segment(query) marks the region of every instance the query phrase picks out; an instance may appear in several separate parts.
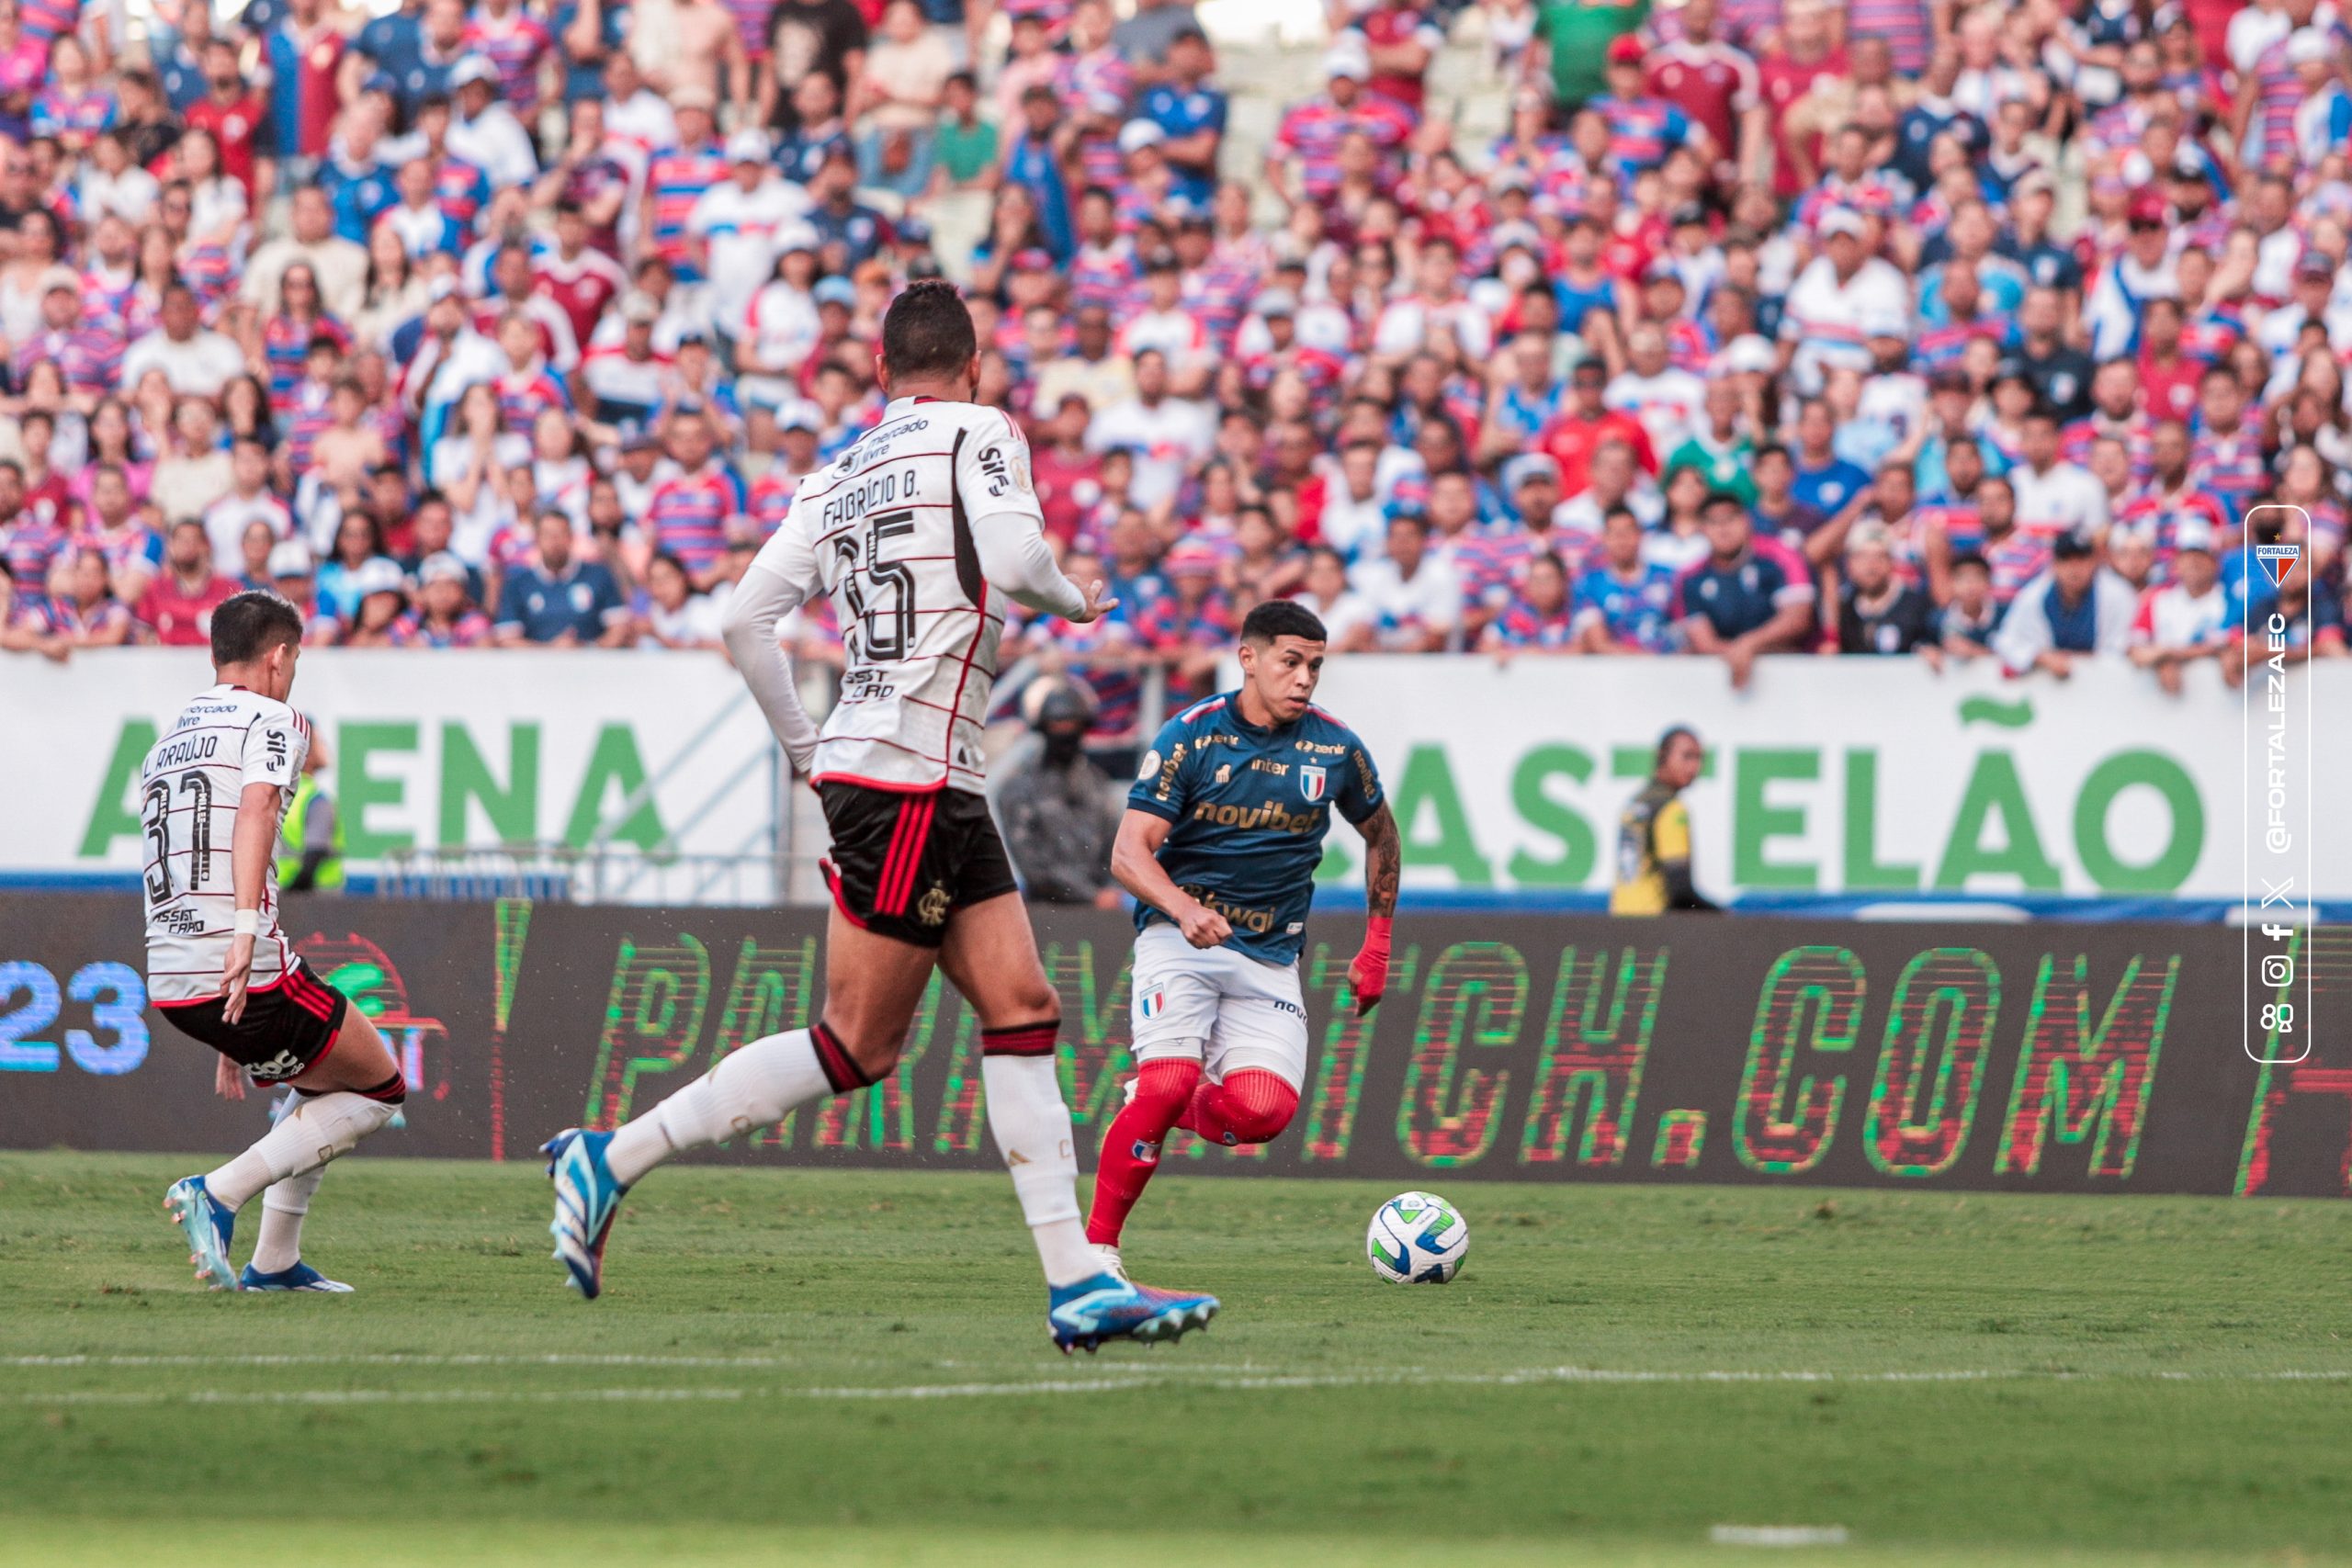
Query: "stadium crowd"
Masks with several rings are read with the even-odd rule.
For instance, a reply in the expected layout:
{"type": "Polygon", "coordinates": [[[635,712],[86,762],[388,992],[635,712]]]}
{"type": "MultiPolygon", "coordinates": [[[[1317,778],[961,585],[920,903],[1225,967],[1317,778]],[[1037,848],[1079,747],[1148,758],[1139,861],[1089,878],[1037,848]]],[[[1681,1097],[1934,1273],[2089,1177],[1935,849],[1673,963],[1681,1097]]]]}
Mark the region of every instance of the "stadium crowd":
{"type": "MultiPolygon", "coordinates": [[[[2298,656],[2343,654],[2342,553],[2352,480],[2352,34],[2334,0],[1686,0],[1682,5],[1335,0],[1317,81],[1296,83],[1262,152],[1232,148],[1216,52],[1185,0],[421,0],[388,15],[254,0],[235,17],[163,0],[135,30],[119,0],[0,0],[0,646],[28,654],[202,638],[209,607],[242,586],[271,584],[302,607],[317,642],[359,647],[717,645],[718,605],[807,476],[879,416],[872,340],[898,286],[942,271],[964,283],[985,343],[979,393],[1025,423],[1034,487],[1071,575],[1107,577],[1124,604],[1099,624],[1008,627],[1041,667],[1084,671],[1105,740],[1132,728],[1142,669],[1204,681],[1251,603],[1295,594],[1321,614],[1340,649],[1719,658],[1737,682],[1768,652],[1997,659],[2018,672],[2130,657],[2170,685],[2199,658],[2237,671],[2247,604],[2282,615],[2298,656]],[[1510,101],[1500,135],[1471,137],[1429,78],[1451,36],[1475,40],[1510,101]],[[2301,546],[2284,588],[2240,544],[2301,546]]],[[[840,660],[823,607],[792,631],[804,658],[840,660]]]]}

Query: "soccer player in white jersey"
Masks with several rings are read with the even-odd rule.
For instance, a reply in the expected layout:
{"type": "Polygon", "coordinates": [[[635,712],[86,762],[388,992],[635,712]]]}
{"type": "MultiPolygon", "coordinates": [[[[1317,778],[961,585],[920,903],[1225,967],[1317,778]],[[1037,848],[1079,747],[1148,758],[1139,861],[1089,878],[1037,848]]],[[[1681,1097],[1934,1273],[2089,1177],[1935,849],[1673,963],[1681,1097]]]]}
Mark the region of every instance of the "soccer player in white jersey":
{"type": "Polygon", "coordinates": [[[288,705],[304,629],[301,614],[274,592],[243,592],[213,612],[209,643],[218,682],[188,703],[147,754],[140,775],[150,998],[170,1024],[220,1054],[216,1084],[222,1093],[241,1099],[244,1074],[264,1087],[288,1086],[299,1100],[255,1145],[215,1170],[174,1183],[164,1207],[185,1234],[198,1280],[218,1290],[348,1291],[300,1260],[300,1225],[327,1163],[391,1121],[405,1096],[403,1076],[369,1019],[310,972],[281,931],[274,862],[284,812],[298,784],[311,739],[308,724],[288,705]],[[265,1195],[257,1249],[241,1277],[228,1261],[235,1215],[256,1193],[265,1195]]]}
{"type": "Polygon", "coordinates": [[[1114,604],[1062,576],[1045,540],[1024,441],[1007,414],[972,402],[980,369],[972,319],[950,283],[914,283],[888,310],[876,367],[890,400],[878,426],[799,484],[789,514],[740,582],[727,607],[727,647],[795,768],[817,785],[831,833],[826,998],[817,1021],[752,1043],[616,1132],[568,1130],[546,1145],[556,1187],[555,1252],[584,1296],[599,1293],[604,1247],[620,1197],[673,1154],[770,1126],[798,1104],[862,1088],[891,1071],[933,967],[941,968],[979,1017],[987,1116],[1045,1268],[1050,1334],[1064,1351],[1119,1337],[1172,1339],[1215,1314],[1214,1297],[1142,1288],[1102,1268],[1080,1224],[1072,1128],[1056,1073],[1059,999],[1046,980],[1010,863],[985,804],[981,739],[1007,604],[1086,624],[1114,604]],[[820,734],[801,707],[776,629],[784,615],[821,594],[831,596],[848,653],[841,694],[820,734]]]}

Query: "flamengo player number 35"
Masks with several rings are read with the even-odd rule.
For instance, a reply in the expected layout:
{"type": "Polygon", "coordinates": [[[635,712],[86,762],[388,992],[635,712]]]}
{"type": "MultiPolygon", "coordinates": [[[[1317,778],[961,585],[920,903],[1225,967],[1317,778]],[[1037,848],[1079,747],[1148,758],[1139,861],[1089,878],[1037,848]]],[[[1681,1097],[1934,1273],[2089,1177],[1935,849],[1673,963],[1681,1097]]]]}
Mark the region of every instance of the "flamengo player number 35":
{"type": "Polygon", "coordinates": [[[844,567],[843,588],[854,615],[863,627],[867,659],[881,660],[901,659],[915,639],[916,592],[914,574],[907,563],[882,559],[884,541],[915,532],[915,514],[909,510],[874,514],[865,532],[862,582],[859,544],[854,530],[838,536],[834,545],[844,567]],[[877,604],[871,589],[887,584],[890,591],[888,604],[877,604]]]}

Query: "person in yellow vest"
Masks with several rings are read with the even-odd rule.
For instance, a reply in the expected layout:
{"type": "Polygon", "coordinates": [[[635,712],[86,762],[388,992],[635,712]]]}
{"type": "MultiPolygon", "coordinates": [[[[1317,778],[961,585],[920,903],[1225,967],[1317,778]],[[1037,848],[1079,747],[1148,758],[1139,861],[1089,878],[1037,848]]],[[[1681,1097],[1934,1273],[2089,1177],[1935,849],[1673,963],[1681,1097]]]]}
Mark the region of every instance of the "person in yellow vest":
{"type": "Polygon", "coordinates": [[[315,730],[295,796],[282,821],[277,862],[277,882],[282,892],[340,892],[345,885],[345,831],[339,811],[321,780],[331,761],[323,732],[315,730]]]}
{"type": "Polygon", "coordinates": [[[1697,892],[1691,880],[1691,836],[1687,810],[1679,795],[1702,774],[1705,753],[1702,743],[1692,729],[1679,725],[1667,730],[1658,742],[1651,780],[1621,814],[1617,878],[1610,898],[1612,915],[1656,915],[1670,910],[1718,910],[1720,906],[1697,892]]]}

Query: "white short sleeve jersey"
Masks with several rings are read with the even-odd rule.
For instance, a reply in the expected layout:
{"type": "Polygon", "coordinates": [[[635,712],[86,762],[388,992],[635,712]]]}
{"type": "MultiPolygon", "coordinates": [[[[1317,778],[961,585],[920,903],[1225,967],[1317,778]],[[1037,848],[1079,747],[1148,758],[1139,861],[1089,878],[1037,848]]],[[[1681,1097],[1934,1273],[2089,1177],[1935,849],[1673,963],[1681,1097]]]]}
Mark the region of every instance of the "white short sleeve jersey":
{"type": "Polygon", "coordinates": [[[843,639],[846,665],[839,699],[821,728],[813,778],[905,791],[949,787],[978,795],[985,785],[981,739],[1008,601],[982,574],[974,529],[1017,514],[1043,526],[1025,440],[1005,412],[978,404],[923,399],[892,400],[877,427],[800,483],[786,522],[763,547],[758,561],[811,597],[830,596],[843,639]]]}
{"type": "MultiPolygon", "coordinates": [[[[189,703],[147,753],[141,773],[139,811],[144,833],[144,885],[150,996],[159,1004],[199,999],[218,994],[235,916],[231,849],[239,805],[246,786],[262,782],[277,787],[279,821],[300,779],[311,740],[309,723],[286,705],[238,686],[216,685],[189,703]]],[[[265,879],[250,985],[256,991],[278,983],[292,953],[279,926],[274,855],[265,879]]]]}

